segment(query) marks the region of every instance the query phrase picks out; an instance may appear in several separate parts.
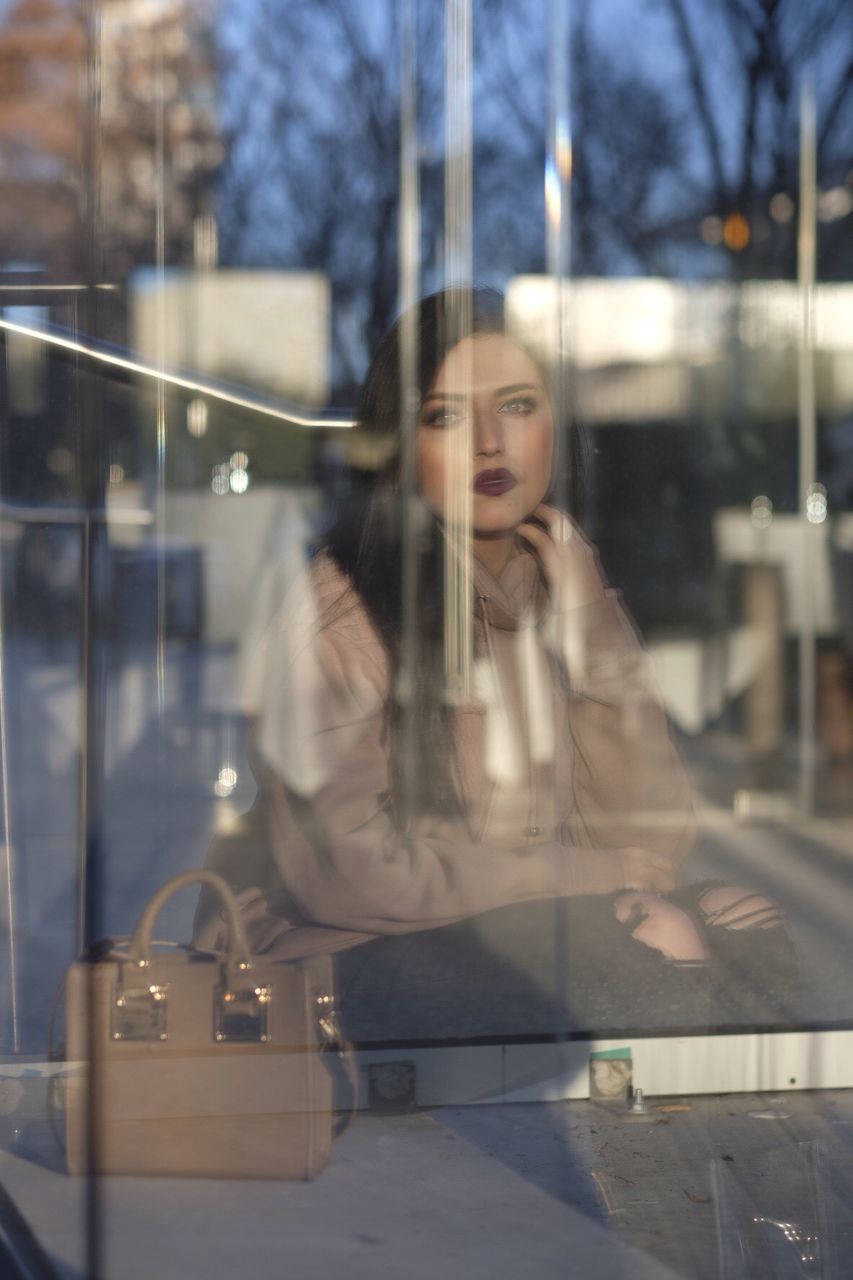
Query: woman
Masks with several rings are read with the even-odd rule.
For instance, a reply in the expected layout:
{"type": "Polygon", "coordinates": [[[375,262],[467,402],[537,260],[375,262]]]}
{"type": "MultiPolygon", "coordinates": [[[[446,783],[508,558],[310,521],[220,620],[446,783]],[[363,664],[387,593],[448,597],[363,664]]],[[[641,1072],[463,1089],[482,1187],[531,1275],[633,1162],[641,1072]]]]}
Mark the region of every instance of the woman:
{"type": "MultiPolygon", "coordinates": [[[[546,375],[522,345],[506,335],[499,294],[450,290],[423,300],[414,316],[420,397],[415,437],[414,543],[406,568],[416,584],[409,626],[404,625],[403,497],[396,453],[363,509],[342,519],[288,600],[258,662],[253,743],[260,795],[248,825],[257,843],[230,845],[213,860],[240,889],[244,916],[256,949],[284,956],[320,949],[339,950],[339,984],[348,1034],[358,1040],[518,1034],[649,1025],[684,1026],[708,1017],[702,999],[722,935],[741,943],[746,929],[774,942],[757,1007],[766,1019],[767,973],[788,961],[778,907],[765,899],[717,884],[676,891],[678,873],[694,839],[690,792],[653,683],[650,663],[615,593],[606,589],[595,553],[574,522],[549,501],[561,452],[578,480],[576,441],[561,449],[546,375]],[[446,613],[459,602],[451,581],[467,533],[453,512],[470,507],[473,628],[473,695],[448,698],[446,613]],[[464,335],[454,326],[462,309],[469,313],[464,335]]],[[[402,422],[399,324],[376,352],[359,402],[360,429],[394,439],[402,422]]],[[[201,904],[199,938],[212,938],[201,904]]]]}

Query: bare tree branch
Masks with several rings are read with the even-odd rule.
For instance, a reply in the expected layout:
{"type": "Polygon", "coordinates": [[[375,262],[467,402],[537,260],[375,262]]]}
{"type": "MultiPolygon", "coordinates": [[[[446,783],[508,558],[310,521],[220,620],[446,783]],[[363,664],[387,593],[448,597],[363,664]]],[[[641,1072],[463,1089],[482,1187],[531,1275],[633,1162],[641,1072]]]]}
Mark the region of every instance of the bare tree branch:
{"type": "Polygon", "coordinates": [[[842,109],[847,108],[848,113],[853,112],[853,58],[852,56],[839,80],[834,93],[828,103],[822,105],[822,122],[818,136],[818,148],[820,152],[826,147],[836,125],[841,116],[842,109]]]}
{"type": "Polygon", "coordinates": [[[666,0],[684,51],[689,81],[694,99],[694,103],[705,137],[716,189],[721,198],[725,198],[728,186],[722,155],[722,148],[708,90],[704,79],[699,51],[687,18],[682,0],[666,0]]]}

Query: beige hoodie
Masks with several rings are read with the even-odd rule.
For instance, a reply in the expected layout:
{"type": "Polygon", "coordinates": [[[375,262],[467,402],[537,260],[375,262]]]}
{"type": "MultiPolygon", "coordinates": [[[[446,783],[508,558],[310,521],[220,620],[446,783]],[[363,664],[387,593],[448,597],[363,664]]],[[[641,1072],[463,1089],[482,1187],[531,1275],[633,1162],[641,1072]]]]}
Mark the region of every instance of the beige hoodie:
{"type": "MultiPolygon", "coordinates": [[[[320,555],[295,587],[263,644],[250,697],[259,797],[240,830],[216,845],[209,861],[239,889],[242,912],[255,949],[284,957],[340,949],[373,936],[430,928],[526,899],[612,892],[625,886],[618,850],[638,846],[668,860],[676,873],[693,840],[690,790],[670,736],[645,651],[613,591],[561,617],[550,614],[536,559],[525,552],[512,559],[499,580],[475,564],[475,701],[454,713],[456,750],[465,818],[420,817],[406,833],[396,828],[391,810],[388,730],[389,670],[388,656],[355,590],[328,555],[320,555]]],[[[198,945],[221,945],[221,926],[204,900],[197,916],[198,945]]]]}

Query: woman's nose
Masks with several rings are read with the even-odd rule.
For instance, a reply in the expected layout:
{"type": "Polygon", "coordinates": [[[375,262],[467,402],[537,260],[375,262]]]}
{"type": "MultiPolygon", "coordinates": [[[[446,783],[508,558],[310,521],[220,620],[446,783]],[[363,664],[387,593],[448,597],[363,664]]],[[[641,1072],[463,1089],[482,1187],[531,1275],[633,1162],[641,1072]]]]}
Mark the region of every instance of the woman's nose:
{"type": "Polygon", "coordinates": [[[491,456],[504,453],[504,438],[503,425],[498,417],[489,409],[477,410],[475,406],[473,427],[474,437],[474,450],[476,456],[491,456]]]}

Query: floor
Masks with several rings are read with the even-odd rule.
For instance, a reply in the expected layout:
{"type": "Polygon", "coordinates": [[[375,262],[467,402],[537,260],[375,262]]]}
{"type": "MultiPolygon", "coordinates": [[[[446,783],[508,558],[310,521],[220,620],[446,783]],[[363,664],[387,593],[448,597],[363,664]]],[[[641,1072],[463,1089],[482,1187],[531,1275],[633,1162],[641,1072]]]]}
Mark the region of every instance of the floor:
{"type": "MultiPolygon", "coordinates": [[[[598,1276],[606,1280],[764,1280],[846,1280],[853,1272],[853,1092],[648,1100],[645,1114],[591,1102],[447,1108],[391,1114],[361,1114],[337,1142],[328,1168],[311,1184],[122,1179],[102,1181],[98,1201],[103,1280],[177,1280],[244,1276],[259,1280],[309,1276],[324,1280],[365,1280],[378,1276],[417,1280],[441,1276],[502,1279],[598,1276]]],[[[65,1175],[57,1146],[44,1124],[34,1119],[0,1142],[0,1182],[44,1252],[45,1274],[68,1280],[90,1280],[83,1227],[83,1184],[65,1175]]]]}

